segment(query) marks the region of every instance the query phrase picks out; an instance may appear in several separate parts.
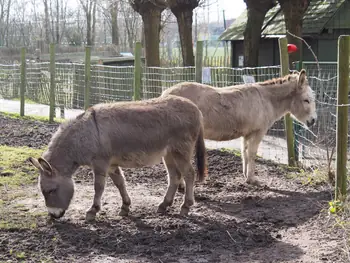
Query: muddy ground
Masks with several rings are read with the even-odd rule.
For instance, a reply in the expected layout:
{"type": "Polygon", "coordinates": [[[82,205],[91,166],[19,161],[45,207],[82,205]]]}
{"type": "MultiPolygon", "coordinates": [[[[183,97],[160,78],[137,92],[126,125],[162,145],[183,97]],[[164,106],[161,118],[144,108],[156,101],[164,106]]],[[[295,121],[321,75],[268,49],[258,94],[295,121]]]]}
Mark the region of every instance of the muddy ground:
{"type": "MultiPolygon", "coordinates": [[[[342,229],[334,226],[335,219],[327,214],[328,202],[332,197],[333,189],[325,182],[314,184],[305,183],[305,173],[297,175],[285,167],[263,160],[258,160],[256,171],[258,177],[267,187],[257,187],[246,185],[242,176],[240,156],[219,150],[209,150],[208,154],[209,166],[209,178],[204,184],[197,184],[195,190],[196,202],[192,209],[188,218],[180,218],[178,214],[183,195],[177,192],[174,203],[167,215],[157,215],[156,210],[166,188],[166,172],[162,164],[149,168],[125,170],[128,190],[132,200],[132,204],[129,217],[123,218],[118,216],[121,200],[116,188],[109,179],[103,198],[103,207],[95,223],[86,223],[84,219],[85,212],[91,204],[93,193],[92,175],[88,168],[82,167],[74,177],[76,185],[76,193],[69,209],[63,218],[51,224],[47,220],[45,206],[35,178],[32,184],[9,189],[6,185],[1,186],[0,223],[0,262],[24,261],[29,262],[169,262],[243,262],[308,262],[349,262],[342,229]]],[[[39,148],[46,145],[57,126],[36,121],[12,119],[0,114],[0,144],[18,147],[25,146],[39,148]]]]}

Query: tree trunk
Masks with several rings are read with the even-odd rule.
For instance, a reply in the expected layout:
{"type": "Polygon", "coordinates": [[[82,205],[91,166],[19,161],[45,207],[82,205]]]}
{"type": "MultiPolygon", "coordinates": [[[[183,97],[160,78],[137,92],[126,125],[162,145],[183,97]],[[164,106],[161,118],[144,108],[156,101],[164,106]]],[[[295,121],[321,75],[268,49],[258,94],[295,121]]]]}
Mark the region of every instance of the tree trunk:
{"type": "Polygon", "coordinates": [[[129,0],[131,5],[133,9],[141,15],[143,23],[144,28],[145,46],[146,66],[151,67],[160,67],[160,54],[159,50],[160,34],[161,18],[161,14],[166,7],[165,1],[161,0],[129,0]]]}
{"type": "MultiPolygon", "coordinates": [[[[310,0],[279,0],[284,16],[285,20],[286,30],[295,35],[302,38],[302,28],[303,18],[306,11],[309,5],[310,0]]],[[[298,51],[290,54],[289,59],[290,63],[290,67],[292,66],[292,62],[299,61],[302,59],[302,41],[294,37],[287,33],[288,43],[297,45],[298,51]]]]}
{"type": "Polygon", "coordinates": [[[258,66],[259,54],[259,48],[261,36],[261,30],[265,17],[266,13],[264,14],[253,9],[248,9],[248,16],[246,26],[244,33],[244,67],[254,67],[258,66]]]}
{"type": "Polygon", "coordinates": [[[274,0],[261,0],[257,2],[256,0],[244,0],[247,6],[247,20],[246,27],[244,33],[244,66],[249,67],[254,67],[258,66],[259,50],[260,41],[261,37],[261,31],[266,14],[272,7],[276,4],[274,0]]]}
{"type": "Polygon", "coordinates": [[[118,19],[117,12],[117,8],[116,4],[112,6],[111,15],[111,26],[112,44],[117,45],[119,45],[118,28],[118,22],[117,17],[118,19]]]}
{"type": "Polygon", "coordinates": [[[87,44],[88,46],[92,46],[92,26],[91,26],[92,24],[91,13],[87,13],[86,15],[87,23],[87,44]]]}
{"type": "Polygon", "coordinates": [[[7,10],[6,17],[6,29],[5,33],[6,45],[8,48],[9,44],[9,33],[8,35],[9,27],[9,20],[10,14],[11,0],[8,0],[7,10]]]}
{"type": "Polygon", "coordinates": [[[97,5],[96,1],[94,1],[90,4],[93,4],[92,13],[92,26],[91,26],[92,28],[91,33],[92,31],[91,36],[91,45],[94,45],[95,44],[96,34],[96,5],[97,5]]]}
{"type": "Polygon", "coordinates": [[[51,42],[54,43],[55,41],[55,18],[53,12],[52,1],[50,1],[50,14],[51,30],[51,42]]]}
{"type": "Polygon", "coordinates": [[[45,17],[44,20],[45,34],[45,38],[46,44],[50,44],[50,34],[49,15],[48,0],[43,0],[44,8],[45,17]]]}
{"type": "Polygon", "coordinates": [[[145,45],[146,61],[146,65],[150,67],[160,67],[160,57],[159,46],[160,32],[161,14],[162,10],[156,7],[154,8],[150,9],[142,14],[142,18],[144,26],[145,45]]]}
{"type": "Polygon", "coordinates": [[[59,0],[56,0],[56,43],[59,44],[60,36],[59,27],[60,19],[59,21],[60,17],[60,14],[59,9],[60,11],[59,4],[59,0]]]}
{"type": "Polygon", "coordinates": [[[173,13],[176,16],[178,25],[180,38],[181,48],[182,52],[183,66],[194,66],[195,62],[194,60],[193,43],[192,34],[193,10],[192,8],[190,9],[180,9],[173,13]]]}

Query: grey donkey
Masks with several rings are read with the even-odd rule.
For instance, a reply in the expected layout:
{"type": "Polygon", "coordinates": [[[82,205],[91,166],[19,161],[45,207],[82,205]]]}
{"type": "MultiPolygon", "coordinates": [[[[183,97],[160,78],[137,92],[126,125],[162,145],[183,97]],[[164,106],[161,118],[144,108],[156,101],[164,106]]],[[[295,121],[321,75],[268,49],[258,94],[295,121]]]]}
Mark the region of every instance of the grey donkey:
{"type": "Polygon", "coordinates": [[[159,98],[134,102],[120,102],[94,105],[76,118],[61,124],[53,136],[46,151],[37,159],[30,157],[29,161],[40,171],[39,184],[49,215],[53,218],[61,218],[69,206],[74,194],[74,185],[72,176],[79,166],[87,165],[92,168],[94,175],[94,188],[95,192],[92,205],[86,214],[86,221],[94,220],[101,207],[101,198],[105,188],[106,176],[108,174],[120,192],[122,203],[119,215],[127,216],[129,212],[131,201],[127,191],[125,179],[121,168],[139,168],[160,163],[162,159],[168,172],[168,187],[162,202],[158,206],[158,213],[165,213],[168,206],[172,205],[180,181],[184,179],[186,183],[184,200],[181,206],[180,215],[185,216],[189,214],[189,209],[194,203],[194,185],[196,178],[196,174],[191,162],[194,152],[196,153],[196,162],[198,173],[198,181],[203,182],[207,176],[206,151],[204,141],[203,117],[197,106],[188,99],[170,95],[159,98]]]}

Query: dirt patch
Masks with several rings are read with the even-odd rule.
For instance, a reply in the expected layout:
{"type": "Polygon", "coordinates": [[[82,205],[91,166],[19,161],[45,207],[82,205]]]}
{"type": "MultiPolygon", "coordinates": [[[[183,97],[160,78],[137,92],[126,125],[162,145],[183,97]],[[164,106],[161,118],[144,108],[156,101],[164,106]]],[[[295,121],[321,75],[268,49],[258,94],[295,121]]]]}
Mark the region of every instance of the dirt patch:
{"type": "MultiPolygon", "coordinates": [[[[50,225],[46,220],[46,211],[42,197],[36,185],[32,184],[10,191],[2,188],[0,208],[0,260],[35,262],[176,262],[305,262],[346,262],[345,255],[341,249],[343,240],[340,229],[331,227],[332,222],[325,211],[333,191],[327,184],[305,185],[298,178],[286,179],[287,170],[276,164],[259,160],[256,173],[260,181],[264,182],[268,187],[255,187],[244,184],[241,169],[241,159],[236,155],[218,150],[208,150],[209,178],[205,183],[197,185],[195,190],[196,202],[192,209],[188,218],[180,218],[178,214],[183,195],[177,192],[174,203],[166,215],[157,215],[156,210],[166,188],[166,172],[162,164],[149,168],[125,170],[128,190],[132,200],[130,216],[125,218],[117,216],[122,201],[117,190],[109,178],[103,198],[103,207],[95,223],[87,224],[84,220],[85,212],[92,203],[93,188],[91,171],[83,166],[75,175],[76,193],[71,205],[64,218],[50,225]]],[[[0,116],[0,125],[6,129],[0,129],[0,144],[15,146],[44,147],[57,127],[33,121],[27,121],[4,118],[0,116]],[[35,126],[40,127],[41,132],[27,132],[35,126]],[[6,132],[15,130],[18,135],[6,136],[6,132]],[[41,136],[34,140],[32,136],[41,136]]]]}
{"type": "Polygon", "coordinates": [[[12,117],[0,113],[0,145],[17,146],[26,146],[36,148],[40,148],[47,145],[49,142],[53,133],[57,130],[59,124],[57,123],[50,124],[36,120],[12,118],[12,117]]]}

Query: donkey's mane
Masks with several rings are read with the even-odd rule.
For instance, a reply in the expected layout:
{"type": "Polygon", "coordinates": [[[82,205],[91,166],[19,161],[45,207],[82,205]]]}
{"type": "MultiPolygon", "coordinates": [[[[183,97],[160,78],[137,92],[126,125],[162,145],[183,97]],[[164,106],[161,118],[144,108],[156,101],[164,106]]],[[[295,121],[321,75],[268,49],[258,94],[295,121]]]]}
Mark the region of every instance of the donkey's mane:
{"type": "Polygon", "coordinates": [[[49,146],[49,148],[53,147],[57,147],[57,144],[61,144],[65,142],[66,138],[68,138],[72,135],[70,134],[71,130],[70,128],[71,128],[76,124],[83,118],[86,113],[86,111],[77,116],[77,117],[64,122],[59,125],[59,129],[54,133],[48,146],[49,146]]]}
{"type": "Polygon", "coordinates": [[[284,83],[293,81],[297,79],[298,75],[294,73],[293,74],[289,74],[283,77],[275,78],[267,80],[262,82],[258,82],[257,84],[261,85],[259,86],[276,85],[280,85],[284,83]]]}

